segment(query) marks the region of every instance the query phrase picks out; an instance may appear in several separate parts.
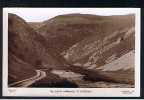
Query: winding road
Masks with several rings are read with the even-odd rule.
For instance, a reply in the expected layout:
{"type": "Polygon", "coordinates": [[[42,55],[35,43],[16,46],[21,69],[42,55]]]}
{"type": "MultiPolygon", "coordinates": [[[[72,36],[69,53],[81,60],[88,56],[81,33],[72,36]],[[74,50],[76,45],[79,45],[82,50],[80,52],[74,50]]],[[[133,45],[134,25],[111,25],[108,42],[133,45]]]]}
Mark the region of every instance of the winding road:
{"type": "Polygon", "coordinates": [[[16,82],[9,84],[10,87],[27,87],[39,80],[44,79],[42,78],[46,77],[46,72],[45,72],[41,70],[36,70],[36,73],[38,73],[34,76],[30,78],[16,82]]]}

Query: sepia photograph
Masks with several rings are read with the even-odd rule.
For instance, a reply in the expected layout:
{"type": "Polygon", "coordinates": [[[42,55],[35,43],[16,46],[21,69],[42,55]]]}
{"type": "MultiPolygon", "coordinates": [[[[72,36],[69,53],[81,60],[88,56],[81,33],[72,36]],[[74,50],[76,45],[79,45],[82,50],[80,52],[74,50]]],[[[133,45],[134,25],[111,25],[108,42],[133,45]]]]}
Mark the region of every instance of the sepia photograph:
{"type": "MultiPolygon", "coordinates": [[[[121,95],[127,96],[126,95],[130,96],[139,95],[140,71],[140,60],[136,57],[140,57],[139,52],[140,30],[139,15],[140,11],[136,8],[5,8],[3,13],[4,17],[4,33],[6,37],[7,45],[5,45],[5,62],[7,62],[3,68],[4,87],[3,88],[6,94],[13,96],[17,94],[22,96],[22,91],[18,93],[13,93],[20,89],[41,89],[42,92],[44,88],[45,89],[60,89],[60,93],[66,92],[63,89],[68,89],[74,97],[77,92],[73,93],[73,89],[74,90],[82,89],[81,96],[83,96],[88,93],[93,95],[93,96],[97,95],[101,96],[109,92],[109,89],[128,89],[124,91],[121,90],[121,95]],[[93,90],[96,91],[96,89],[103,89],[104,93],[100,94],[96,94],[93,90]],[[86,91],[85,89],[90,89],[86,91]]],[[[59,91],[51,90],[51,93],[56,93],[59,91]]],[[[102,90],[98,91],[102,93],[102,90]]],[[[120,96],[119,94],[114,96],[120,96]]],[[[108,94],[105,96],[109,96],[108,94]]]]}

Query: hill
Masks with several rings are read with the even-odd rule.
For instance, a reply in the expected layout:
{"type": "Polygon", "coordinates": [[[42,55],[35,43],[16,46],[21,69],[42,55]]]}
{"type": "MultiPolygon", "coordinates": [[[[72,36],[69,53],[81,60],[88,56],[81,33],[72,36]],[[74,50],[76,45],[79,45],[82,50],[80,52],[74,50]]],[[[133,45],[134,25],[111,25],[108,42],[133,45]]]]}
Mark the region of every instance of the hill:
{"type": "Polygon", "coordinates": [[[48,68],[53,68],[59,66],[65,65],[65,61],[64,61],[62,56],[61,56],[55,52],[51,51],[46,47],[45,47],[43,43],[45,43],[45,39],[39,35],[21,18],[14,14],[9,14],[8,17],[8,43],[9,61],[9,77],[12,77],[13,80],[16,75],[15,80],[21,80],[31,76],[35,74],[35,69],[48,68]]]}
{"type": "Polygon", "coordinates": [[[104,37],[114,32],[114,31],[121,30],[123,29],[132,27],[134,24],[134,15],[132,14],[128,15],[110,16],[101,16],[85,14],[67,14],[65,15],[60,15],[48,20],[43,22],[43,26],[37,29],[38,33],[45,37],[48,42],[47,42],[51,49],[52,48],[56,51],[60,53],[69,48],[73,45],[88,37],[93,36],[95,36],[95,39],[99,38],[99,39],[104,37]]]}

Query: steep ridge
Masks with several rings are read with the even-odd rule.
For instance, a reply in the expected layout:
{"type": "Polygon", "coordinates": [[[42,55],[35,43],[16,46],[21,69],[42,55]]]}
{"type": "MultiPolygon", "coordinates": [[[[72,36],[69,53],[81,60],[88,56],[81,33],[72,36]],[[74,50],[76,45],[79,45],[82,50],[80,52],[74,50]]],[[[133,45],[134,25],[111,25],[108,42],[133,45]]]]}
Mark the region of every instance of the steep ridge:
{"type": "Polygon", "coordinates": [[[10,51],[18,57],[26,62],[27,62],[35,66],[38,64],[46,65],[47,67],[59,65],[63,65],[63,61],[62,63],[61,60],[55,59],[55,57],[53,57],[53,55],[56,56],[56,53],[51,51],[49,51],[42,45],[44,44],[39,41],[44,41],[43,37],[42,37],[35,32],[24,20],[15,15],[11,14],[9,14],[9,46],[9,51],[10,51]]]}
{"type": "Polygon", "coordinates": [[[26,79],[35,75],[36,75],[35,68],[31,65],[23,61],[10,52],[9,51],[8,60],[8,65],[9,63],[8,69],[8,73],[9,71],[8,76],[8,82],[9,84],[15,82],[25,79],[26,79]]]}
{"type": "Polygon", "coordinates": [[[134,24],[134,15],[132,14],[128,15],[114,16],[101,16],[85,14],[68,14],[64,15],[60,15],[53,18],[49,20],[43,22],[44,24],[43,26],[37,29],[38,33],[45,37],[47,39],[48,43],[47,45],[48,45],[56,51],[61,53],[62,52],[78,42],[90,36],[95,36],[95,39],[104,37],[115,31],[120,30],[125,28],[129,28],[133,26],[134,24]]]}
{"type": "Polygon", "coordinates": [[[8,69],[9,77],[9,83],[22,80],[30,77],[36,74],[35,70],[37,69],[46,68],[54,68],[58,66],[62,66],[65,65],[65,61],[62,56],[55,52],[51,51],[44,46],[45,40],[45,39],[36,33],[23,19],[14,14],[9,14],[8,17],[8,47],[9,59],[8,57],[9,63],[8,69]],[[41,43],[42,41],[43,43],[41,43]]]}
{"type": "Polygon", "coordinates": [[[117,31],[106,37],[102,39],[96,39],[96,37],[92,37],[94,36],[85,39],[78,43],[77,43],[67,50],[62,53],[67,61],[68,61],[73,64],[84,66],[93,66],[93,67],[97,65],[97,67],[101,66],[107,63],[111,62],[116,59],[127,53],[132,50],[134,50],[135,44],[134,40],[134,35],[135,31],[133,26],[132,28],[125,30],[117,31]]]}
{"type": "MultiPolygon", "coordinates": [[[[134,61],[135,53],[135,41],[134,32],[135,34],[134,26],[126,31],[122,32],[118,32],[116,35],[116,32],[110,36],[105,37],[103,40],[99,40],[91,39],[95,37],[87,38],[85,39],[80,42],[77,43],[67,50],[62,53],[62,54],[69,63],[76,66],[80,66],[86,69],[95,70],[95,71],[100,70],[100,71],[105,73],[112,78],[117,80],[118,81],[127,82],[130,84],[134,84],[134,71],[135,65],[134,61]]],[[[95,77],[95,76],[91,76],[93,80],[95,77]]],[[[90,77],[87,78],[90,79],[90,77]]]]}

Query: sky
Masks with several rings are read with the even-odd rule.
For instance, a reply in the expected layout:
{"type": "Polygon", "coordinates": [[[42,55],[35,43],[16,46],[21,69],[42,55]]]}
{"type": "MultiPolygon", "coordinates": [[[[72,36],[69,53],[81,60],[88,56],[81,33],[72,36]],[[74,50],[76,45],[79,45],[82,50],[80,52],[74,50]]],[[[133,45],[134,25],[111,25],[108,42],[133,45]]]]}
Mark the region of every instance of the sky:
{"type": "Polygon", "coordinates": [[[135,13],[136,9],[137,8],[5,8],[8,13],[13,13],[21,17],[27,21],[28,22],[40,22],[46,20],[47,20],[56,16],[64,14],[78,13],[83,14],[88,14],[101,15],[105,16],[114,15],[123,15],[135,13]]]}

